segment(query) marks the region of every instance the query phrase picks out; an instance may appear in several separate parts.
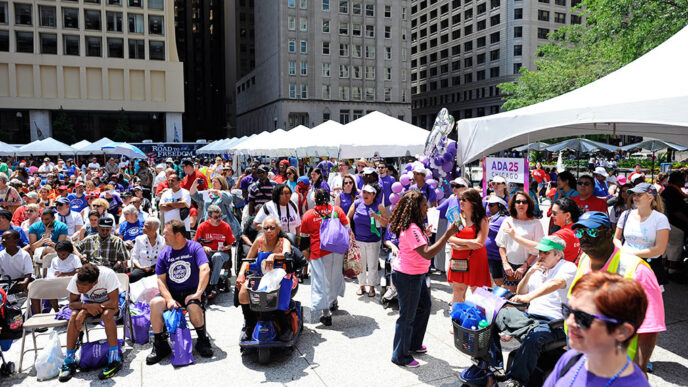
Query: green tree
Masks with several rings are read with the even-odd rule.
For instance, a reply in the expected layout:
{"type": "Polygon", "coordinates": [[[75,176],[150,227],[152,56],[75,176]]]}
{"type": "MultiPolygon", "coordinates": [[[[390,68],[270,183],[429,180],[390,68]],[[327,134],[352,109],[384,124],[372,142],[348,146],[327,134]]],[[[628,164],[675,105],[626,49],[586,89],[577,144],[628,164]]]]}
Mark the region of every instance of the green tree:
{"type": "Polygon", "coordinates": [[[501,91],[506,94],[503,110],[510,110],[526,106],[555,97],[590,83],[614,71],[638,58],[666,40],[688,24],[688,0],[582,0],[579,6],[571,12],[585,17],[586,25],[577,25],[565,26],[550,34],[550,42],[538,48],[537,71],[532,71],[523,67],[519,72],[520,76],[516,81],[498,85],[501,91]]]}
{"type": "Polygon", "coordinates": [[[71,144],[76,142],[76,133],[72,121],[67,112],[65,112],[61,105],[55,116],[55,119],[52,125],[53,133],[53,138],[64,143],[71,144]]]}

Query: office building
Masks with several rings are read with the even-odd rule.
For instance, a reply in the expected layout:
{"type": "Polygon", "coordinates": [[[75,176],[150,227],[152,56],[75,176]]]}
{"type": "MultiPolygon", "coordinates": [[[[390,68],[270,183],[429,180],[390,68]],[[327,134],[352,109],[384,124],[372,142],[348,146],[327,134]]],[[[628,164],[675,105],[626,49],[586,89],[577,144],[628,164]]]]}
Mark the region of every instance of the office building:
{"type": "Polygon", "coordinates": [[[255,66],[254,16],[254,0],[225,0],[225,18],[226,22],[225,33],[225,88],[227,96],[227,109],[228,137],[236,137],[236,91],[235,86],[237,78],[240,78],[249,73],[255,66]]]}
{"type": "Polygon", "coordinates": [[[413,124],[426,128],[431,128],[438,111],[445,106],[456,120],[499,113],[503,98],[496,86],[500,83],[514,81],[523,66],[535,71],[536,48],[546,43],[548,34],[563,26],[582,23],[581,17],[570,9],[581,1],[575,0],[413,0],[411,5],[412,23],[411,86],[413,110],[413,124]]]}
{"type": "Polygon", "coordinates": [[[184,80],[183,67],[177,55],[172,2],[161,0],[82,0],[77,1],[27,0],[0,0],[0,125],[3,129],[5,140],[20,143],[51,136],[56,113],[61,108],[68,113],[79,138],[96,139],[112,134],[122,114],[126,114],[131,132],[142,138],[163,139],[171,140],[182,135],[182,114],[184,110],[184,80]]]}
{"type": "Polygon", "coordinates": [[[345,124],[374,110],[411,122],[410,93],[410,0],[346,1],[318,0],[285,0],[281,1],[254,1],[254,24],[255,68],[237,80],[235,87],[237,110],[237,136],[279,128],[288,129],[301,125],[312,127],[330,119],[345,124]]]}

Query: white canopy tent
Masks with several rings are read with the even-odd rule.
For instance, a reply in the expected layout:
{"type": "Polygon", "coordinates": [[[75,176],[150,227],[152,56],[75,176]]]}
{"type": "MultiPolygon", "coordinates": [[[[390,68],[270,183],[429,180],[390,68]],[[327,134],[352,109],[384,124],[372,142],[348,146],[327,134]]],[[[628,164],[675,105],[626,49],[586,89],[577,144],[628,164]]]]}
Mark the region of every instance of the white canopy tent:
{"type": "Polygon", "coordinates": [[[298,157],[317,157],[322,156],[333,157],[337,157],[339,152],[339,142],[336,140],[343,136],[343,132],[344,125],[332,120],[328,120],[316,126],[309,131],[306,136],[301,137],[298,144],[293,148],[298,157]]]}
{"type": "Polygon", "coordinates": [[[70,146],[78,150],[82,148],[91,144],[91,142],[87,140],[82,140],[70,146]]]}
{"type": "Polygon", "coordinates": [[[296,149],[311,135],[312,130],[302,125],[300,125],[279,136],[271,137],[269,141],[265,146],[267,148],[265,155],[273,157],[288,156],[300,156],[296,149]]]}
{"type": "Polygon", "coordinates": [[[519,109],[490,116],[458,121],[459,148],[457,154],[459,163],[465,164],[495,152],[523,144],[552,138],[593,134],[610,134],[644,136],[661,139],[688,146],[688,49],[688,26],[665,42],[628,65],[590,84],[565,94],[543,102],[519,109]]]}
{"type": "Polygon", "coordinates": [[[0,156],[8,156],[13,155],[17,152],[18,148],[0,141],[0,156]]]}
{"type": "Polygon", "coordinates": [[[106,137],[103,138],[91,144],[77,150],[76,149],[76,154],[79,155],[102,154],[104,153],[101,148],[113,142],[113,141],[106,137]]]}
{"type": "Polygon", "coordinates": [[[229,147],[228,152],[243,155],[258,156],[263,155],[256,150],[263,147],[263,142],[268,140],[271,136],[281,133],[285,131],[282,129],[278,129],[272,132],[264,131],[258,134],[254,137],[249,138],[239,143],[233,145],[229,147]]]}
{"type": "Polygon", "coordinates": [[[398,119],[379,112],[374,111],[344,126],[345,138],[339,140],[339,158],[352,158],[378,156],[383,157],[396,157],[419,154],[423,153],[425,143],[429,133],[427,130],[420,128],[398,119]]]}
{"type": "Polygon", "coordinates": [[[56,140],[51,137],[42,140],[38,140],[25,145],[17,149],[15,153],[18,156],[31,156],[33,155],[40,156],[75,155],[76,149],[68,145],[56,140]]]}
{"type": "Polygon", "coordinates": [[[198,154],[205,154],[207,150],[211,148],[212,146],[217,144],[221,142],[229,140],[230,139],[223,139],[219,140],[216,140],[209,143],[197,149],[196,152],[198,154]]]}

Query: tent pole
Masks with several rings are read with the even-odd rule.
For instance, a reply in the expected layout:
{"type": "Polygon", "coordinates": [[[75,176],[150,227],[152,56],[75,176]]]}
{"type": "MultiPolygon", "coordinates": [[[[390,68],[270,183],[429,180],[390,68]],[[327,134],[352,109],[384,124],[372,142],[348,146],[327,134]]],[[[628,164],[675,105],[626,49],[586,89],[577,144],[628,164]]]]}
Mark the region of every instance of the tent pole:
{"type": "Polygon", "coordinates": [[[652,155],[652,164],[651,162],[652,167],[651,174],[651,178],[653,181],[654,183],[654,171],[655,157],[655,153],[653,150],[652,155]]]}

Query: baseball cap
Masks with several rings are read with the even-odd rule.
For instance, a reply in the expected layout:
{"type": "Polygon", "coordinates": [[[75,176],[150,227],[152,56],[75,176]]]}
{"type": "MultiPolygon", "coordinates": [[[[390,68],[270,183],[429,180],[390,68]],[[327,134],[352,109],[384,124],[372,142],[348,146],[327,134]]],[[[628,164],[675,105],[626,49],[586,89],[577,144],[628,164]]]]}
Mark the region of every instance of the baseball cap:
{"type": "Polygon", "coordinates": [[[369,167],[365,167],[362,172],[364,175],[376,173],[377,172],[375,168],[369,167]]]}
{"type": "Polygon", "coordinates": [[[628,194],[641,193],[650,193],[653,195],[657,195],[657,191],[655,187],[651,184],[649,183],[643,182],[628,190],[627,192],[628,194]]]}
{"type": "Polygon", "coordinates": [[[30,191],[32,192],[28,192],[26,195],[27,198],[36,199],[40,198],[39,197],[38,193],[34,191],[30,191]]]}
{"type": "Polygon", "coordinates": [[[564,250],[566,246],[561,244],[554,241],[548,236],[542,238],[537,246],[535,246],[535,249],[538,250],[545,252],[553,250],[564,250]]]}
{"type": "Polygon", "coordinates": [[[98,221],[98,227],[112,228],[114,224],[114,222],[111,218],[103,216],[98,221]]]}
{"type": "Polygon", "coordinates": [[[602,176],[606,177],[609,175],[604,167],[596,167],[594,171],[594,174],[602,175],[602,176]]]}
{"type": "Polygon", "coordinates": [[[427,175],[427,171],[424,167],[420,165],[415,165],[413,169],[413,173],[417,173],[425,175],[427,175]]]}
{"type": "Polygon", "coordinates": [[[637,173],[636,175],[635,173],[631,179],[631,182],[634,183],[635,183],[635,181],[641,178],[644,179],[645,177],[645,175],[641,173],[637,173]]]}
{"type": "Polygon", "coordinates": [[[166,160],[166,163],[172,163],[174,162],[172,158],[170,157],[169,156],[166,160]]]}
{"type": "Polygon", "coordinates": [[[289,166],[289,164],[290,164],[288,160],[284,159],[280,161],[279,164],[283,164],[289,166]]]}
{"type": "Polygon", "coordinates": [[[68,204],[70,203],[69,199],[68,199],[64,197],[59,197],[55,202],[59,204],[68,204]]]}
{"type": "Polygon", "coordinates": [[[498,176],[494,176],[491,181],[495,183],[506,183],[506,181],[502,176],[496,175],[498,176]]]}
{"type": "Polygon", "coordinates": [[[60,185],[58,188],[58,190],[68,190],[68,186],[64,185],[60,185]]]}
{"type": "Polygon", "coordinates": [[[377,194],[377,190],[371,185],[365,185],[362,189],[362,191],[371,193],[376,194],[377,194]]]}
{"type": "Polygon", "coordinates": [[[303,183],[307,185],[310,185],[310,181],[307,176],[302,176],[297,179],[297,184],[299,183],[303,183]]]}
{"type": "Polygon", "coordinates": [[[606,213],[598,211],[589,211],[581,215],[578,221],[572,225],[571,229],[576,229],[582,227],[593,229],[603,226],[608,228],[612,227],[608,216],[606,213]]]}
{"type": "Polygon", "coordinates": [[[83,182],[79,181],[75,184],[75,188],[78,187],[82,187],[86,185],[83,182]]]}
{"type": "Polygon", "coordinates": [[[489,203],[498,203],[504,206],[505,207],[507,207],[507,204],[505,200],[500,197],[496,195],[490,195],[487,200],[486,202],[489,203]]]}
{"type": "Polygon", "coordinates": [[[470,184],[462,177],[458,177],[452,181],[452,184],[455,184],[460,185],[466,187],[470,187],[470,184]]]}

